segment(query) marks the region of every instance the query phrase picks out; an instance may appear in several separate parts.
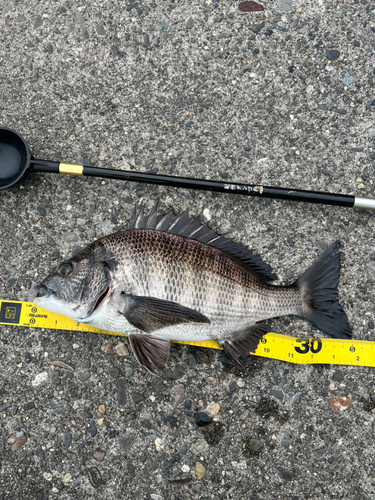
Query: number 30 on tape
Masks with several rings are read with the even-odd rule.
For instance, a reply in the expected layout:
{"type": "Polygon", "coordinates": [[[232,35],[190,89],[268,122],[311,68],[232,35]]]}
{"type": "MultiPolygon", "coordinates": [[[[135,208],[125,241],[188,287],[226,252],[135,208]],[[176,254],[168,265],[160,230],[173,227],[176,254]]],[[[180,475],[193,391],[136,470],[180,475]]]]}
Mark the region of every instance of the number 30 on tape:
{"type": "Polygon", "coordinates": [[[268,333],[262,340],[257,349],[256,354],[262,356],[294,363],[299,364],[332,364],[375,367],[375,342],[356,340],[326,339],[305,339],[295,338],[273,333],[268,333]]]}

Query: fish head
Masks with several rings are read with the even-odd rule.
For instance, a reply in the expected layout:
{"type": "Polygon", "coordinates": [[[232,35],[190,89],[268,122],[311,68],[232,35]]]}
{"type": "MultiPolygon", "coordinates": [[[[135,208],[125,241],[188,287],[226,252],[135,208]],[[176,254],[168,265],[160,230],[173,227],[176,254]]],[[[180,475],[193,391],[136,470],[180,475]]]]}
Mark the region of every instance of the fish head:
{"type": "Polygon", "coordinates": [[[89,257],[86,252],[63,262],[48,275],[40,284],[33,287],[29,292],[28,299],[36,305],[49,311],[67,316],[78,321],[82,321],[89,317],[99,306],[109,293],[111,281],[110,270],[109,265],[104,261],[89,257]]]}

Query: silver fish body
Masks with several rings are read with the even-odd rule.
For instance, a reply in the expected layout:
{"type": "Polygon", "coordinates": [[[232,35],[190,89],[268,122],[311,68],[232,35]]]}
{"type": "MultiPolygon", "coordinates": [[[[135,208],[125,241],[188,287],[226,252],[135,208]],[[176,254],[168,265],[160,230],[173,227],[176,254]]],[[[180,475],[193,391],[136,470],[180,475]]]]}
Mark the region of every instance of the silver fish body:
{"type": "Polygon", "coordinates": [[[196,341],[214,339],[236,360],[254,350],[267,329],[261,321],[285,315],[295,315],[303,317],[331,336],[346,338],[350,336],[350,328],[345,314],[337,300],[340,255],[337,251],[339,243],[335,242],[295,284],[288,286],[276,286],[271,283],[276,278],[269,266],[245,247],[217,234],[198,220],[191,220],[186,213],[179,217],[172,214],[158,215],[156,206],[150,215],[135,214],[125,230],[97,240],[72,258],[63,263],[38,286],[33,289],[34,303],[46,309],[63,314],[83,323],[99,328],[128,335],[133,350],[141,364],[154,373],[154,366],[163,369],[168,356],[170,340],[196,341]]]}

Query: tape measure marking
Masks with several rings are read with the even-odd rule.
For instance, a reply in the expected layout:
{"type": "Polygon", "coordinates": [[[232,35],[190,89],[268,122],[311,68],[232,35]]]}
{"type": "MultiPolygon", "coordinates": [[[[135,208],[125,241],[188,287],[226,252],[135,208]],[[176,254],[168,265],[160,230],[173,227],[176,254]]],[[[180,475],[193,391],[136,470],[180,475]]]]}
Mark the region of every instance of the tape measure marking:
{"type": "MultiPolygon", "coordinates": [[[[255,355],[296,364],[331,364],[375,367],[375,342],[355,340],[295,338],[274,333],[267,333],[262,339],[257,348],[255,355]]],[[[92,332],[120,336],[128,336],[124,334],[120,334],[94,328],[83,324],[61,315],[56,314],[35,306],[33,303],[16,301],[0,301],[0,324],[4,325],[74,331],[92,332]]],[[[215,341],[190,342],[174,341],[178,343],[216,349],[220,349],[215,341]]]]}

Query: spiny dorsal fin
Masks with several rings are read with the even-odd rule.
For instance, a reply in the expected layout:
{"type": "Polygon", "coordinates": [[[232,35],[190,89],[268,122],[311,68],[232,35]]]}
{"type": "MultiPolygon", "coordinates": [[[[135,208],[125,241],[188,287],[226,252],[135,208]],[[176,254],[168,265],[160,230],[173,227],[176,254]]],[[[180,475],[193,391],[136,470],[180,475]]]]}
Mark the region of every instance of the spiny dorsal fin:
{"type": "Polygon", "coordinates": [[[157,212],[159,205],[159,200],[148,216],[144,214],[143,206],[137,216],[134,211],[127,226],[127,230],[138,229],[146,229],[165,232],[198,241],[221,250],[226,253],[239,262],[260,279],[265,282],[276,280],[277,276],[272,271],[271,267],[263,261],[261,257],[257,254],[253,254],[247,247],[230,239],[220,235],[213,230],[206,224],[201,223],[199,217],[192,219],[186,211],[179,216],[171,212],[160,216],[157,212]]]}

